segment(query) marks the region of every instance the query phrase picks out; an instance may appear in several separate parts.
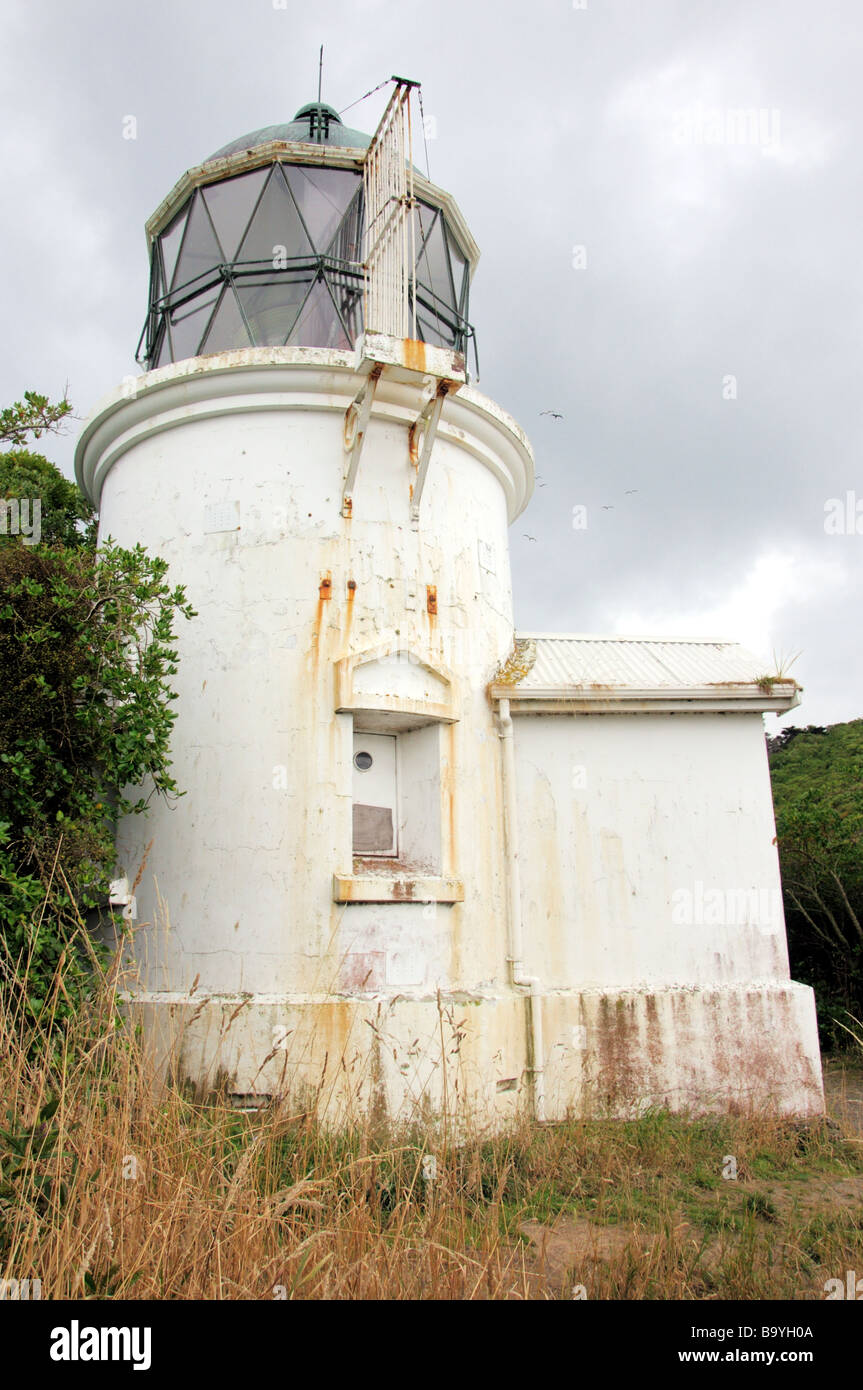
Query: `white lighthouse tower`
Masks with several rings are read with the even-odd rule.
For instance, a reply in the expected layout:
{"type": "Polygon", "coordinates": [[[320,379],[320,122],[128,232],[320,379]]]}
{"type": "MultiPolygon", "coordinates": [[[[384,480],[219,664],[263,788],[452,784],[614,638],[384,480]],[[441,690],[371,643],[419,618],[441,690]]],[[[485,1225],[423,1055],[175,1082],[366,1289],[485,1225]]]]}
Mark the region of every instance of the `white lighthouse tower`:
{"type": "Polygon", "coordinates": [[[454,199],[415,171],[410,155],[410,83],[395,78],[391,101],[371,142],[319,102],[300,109],[293,122],[248,134],[184,175],[150,220],[151,297],[140,349],[146,373],[102,403],[86,425],[77,452],[78,480],[99,507],[102,534],[163,556],[199,614],[180,631],[173,774],[186,796],[118,827],[118,871],[135,889],[137,983],[132,1002],[167,1065],[202,1089],[221,1084],[241,1100],[287,1093],[336,1117],[373,1108],[404,1116],[462,1099],[481,1116],[503,1118],[524,1104],[540,1119],[602,1103],[621,1114],[645,1102],[725,1104],[747,1095],[801,1112],[822,1106],[812,992],[789,981],[783,924],[749,907],[739,922],[704,921],[704,891],[777,892],[779,881],[760,711],[794,704],[794,682],[765,683],[752,659],[730,643],[656,643],[514,635],[507,533],[533,489],[532,450],[517,423],[469,384],[469,286],[479,253],[454,199]],[[698,921],[674,923],[675,893],[688,891],[698,921]]]}

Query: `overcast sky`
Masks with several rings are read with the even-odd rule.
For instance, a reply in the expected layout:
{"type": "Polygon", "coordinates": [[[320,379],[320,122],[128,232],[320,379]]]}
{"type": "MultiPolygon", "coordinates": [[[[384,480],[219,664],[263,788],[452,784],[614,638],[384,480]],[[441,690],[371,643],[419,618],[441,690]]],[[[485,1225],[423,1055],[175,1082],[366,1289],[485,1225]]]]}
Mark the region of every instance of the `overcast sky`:
{"type": "MultiPolygon", "coordinates": [[[[291,116],[316,94],[318,47],[325,45],[323,97],[340,111],[393,72],[422,81],[431,179],[454,194],[483,253],[470,299],[484,391],[516,417],[534,444],[541,487],[511,532],[516,620],[522,630],[719,636],[740,639],[773,662],[798,656],[790,671],[804,686],[803,704],[782,722],[823,724],[863,716],[861,385],[861,213],[863,209],[863,6],[855,0],[506,0],[331,0],[318,8],[290,0],[4,0],[2,114],[4,328],[0,341],[0,404],[31,388],[59,397],[66,383],[81,418],[128,373],[147,304],[145,221],[184,171],[236,136],[291,116]]],[[[354,128],[373,131],[387,95],[380,92],[345,115],[354,128]]],[[[76,427],[48,452],[71,475],[76,427]]]]}

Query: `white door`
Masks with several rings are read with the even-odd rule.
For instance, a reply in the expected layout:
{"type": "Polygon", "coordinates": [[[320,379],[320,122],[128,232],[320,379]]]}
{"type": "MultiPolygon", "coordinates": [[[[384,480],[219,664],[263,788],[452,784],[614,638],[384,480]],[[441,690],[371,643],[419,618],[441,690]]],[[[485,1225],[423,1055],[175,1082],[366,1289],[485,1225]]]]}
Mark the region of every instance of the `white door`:
{"type": "Polygon", "coordinates": [[[396,737],[392,735],[362,734],[355,732],[353,742],[353,852],[357,855],[376,855],[394,857],[397,853],[397,814],[396,737]]]}

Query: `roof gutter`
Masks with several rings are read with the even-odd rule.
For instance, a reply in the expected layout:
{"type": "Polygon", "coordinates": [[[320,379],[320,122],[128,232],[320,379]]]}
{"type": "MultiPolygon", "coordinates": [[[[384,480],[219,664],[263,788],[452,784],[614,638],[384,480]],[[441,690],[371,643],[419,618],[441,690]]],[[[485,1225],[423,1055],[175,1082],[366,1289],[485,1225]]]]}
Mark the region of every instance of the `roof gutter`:
{"type": "Polygon", "coordinates": [[[492,701],[506,701],[512,713],[646,713],[694,712],[699,713],[728,712],[785,712],[799,705],[799,687],[792,681],[764,684],[731,682],[704,686],[647,688],[617,687],[611,685],[530,687],[526,689],[512,683],[499,682],[490,684],[489,695],[492,701]]]}

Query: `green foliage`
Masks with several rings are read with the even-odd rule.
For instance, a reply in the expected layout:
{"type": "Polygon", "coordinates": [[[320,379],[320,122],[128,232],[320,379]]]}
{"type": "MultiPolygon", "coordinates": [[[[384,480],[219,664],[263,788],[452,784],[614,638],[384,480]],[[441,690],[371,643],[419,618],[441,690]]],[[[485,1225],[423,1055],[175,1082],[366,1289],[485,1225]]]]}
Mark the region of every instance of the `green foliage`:
{"type": "Polygon", "coordinates": [[[833,1015],[860,1014],[863,1007],[863,719],[825,728],[789,729],[770,743],[770,761],[790,952],[795,975],[816,987],[823,1044],[831,1049],[848,1045],[833,1015]]]}
{"type": "MultiPolygon", "coordinates": [[[[38,1009],[44,999],[38,981],[47,986],[82,912],[105,902],[113,863],[112,822],[121,814],[146,810],[146,798],[127,799],[122,788],[148,781],[153,791],[169,796],[179,792],[170,773],[169,738],[175,717],[168,677],[176,672],[173,624],[176,613],[193,616],[182,590],[166,583],[166,562],[148,556],[140,546],[129,551],[109,544],[95,554],[79,549],[9,546],[0,547],[0,668],[7,674],[0,692],[0,923],[10,959],[30,961],[29,1010],[38,1009]],[[33,927],[33,909],[46,894],[49,906],[37,935],[33,927]]],[[[81,942],[77,951],[86,971],[88,952],[81,942]]]]}
{"type": "MultiPolygon", "coordinates": [[[[5,537],[0,545],[0,854],[0,988],[34,1018],[50,1003],[52,1018],[67,1017],[87,989],[91,970],[100,955],[84,930],[83,913],[106,904],[113,863],[113,827],[119,815],[144,812],[149,796],[180,794],[170,772],[169,739],[175,716],[169,677],[175,673],[174,619],[194,616],[182,588],[167,583],[167,564],[138,546],[130,550],[108,543],[95,550],[91,508],[80,492],[43,458],[20,450],[0,457],[0,488],[9,496],[41,496],[44,502],[42,544],[28,546],[20,536],[5,537]],[[131,801],[123,788],[143,784],[150,790],[131,801]]],[[[24,403],[0,413],[0,433],[18,440],[27,430],[37,434],[68,412],[68,403],[51,407],[44,398],[28,392],[24,403]]]]}
{"type": "Polygon", "coordinates": [[[37,439],[45,432],[55,432],[60,424],[72,411],[72,406],[66,397],[57,404],[50,403],[48,398],[32,391],[26,391],[23,401],[15,402],[12,406],[0,410],[0,442],[9,442],[14,449],[22,448],[30,435],[37,439]]]}
{"type": "MultiPolygon", "coordinates": [[[[46,544],[58,543],[72,548],[82,546],[92,548],[95,544],[95,524],[93,508],[74,483],[66,479],[55,466],[42,456],[20,449],[0,455],[0,499],[39,499],[41,506],[41,543],[46,544]]],[[[15,538],[3,529],[0,533],[0,545],[15,543],[15,538]]]]}
{"type": "Polygon", "coordinates": [[[7,1118],[8,1128],[0,1126],[0,1219],[6,1213],[11,1215],[21,1204],[33,1204],[42,1215],[49,1210],[54,1199],[63,1207],[68,1199],[68,1183],[62,1169],[68,1168],[68,1177],[73,1176],[77,1161],[76,1155],[63,1151],[62,1140],[76,1126],[67,1123],[64,1130],[52,1122],[59,1106],[59,1100],[55,1098],[43,1105],[35,1122],[29,1126],[22,1125],[11,1111],[7,1118]]]}

